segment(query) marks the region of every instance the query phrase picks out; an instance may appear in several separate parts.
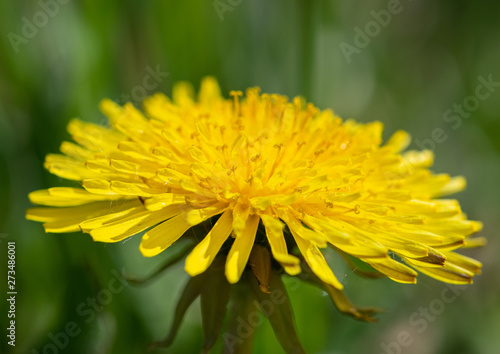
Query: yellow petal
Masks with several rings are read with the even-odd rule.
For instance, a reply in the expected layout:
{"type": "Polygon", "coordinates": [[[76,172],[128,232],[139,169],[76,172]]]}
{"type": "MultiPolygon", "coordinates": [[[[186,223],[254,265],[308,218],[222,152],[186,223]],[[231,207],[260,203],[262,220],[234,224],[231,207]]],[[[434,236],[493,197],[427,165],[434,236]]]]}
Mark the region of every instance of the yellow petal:
{"type": "Polygon", "coordinates": [[[155,177],[157,169],[147,166],[142,163],[136,163],[128,161],[112,159],[110,161],[111,166],[118,171],[125,173],[137,175],[143,177],[148,178],[155,177]]]}
{"type": "Polygon", "coordinates": [[[130,183],[118,181],[112,181],[110,185],[110,190],[119,194],[127,196],[127,195],[134,196],[149,197],[160,194],[164,193],[164,190],[150,188],[147,184],[141,183],[130,183]]]}
{"type": "Polygon", "coordinates": [[[186,204],[186,196],[181,194],[173,193],[162,193],[164,194],[157,195],[146,199],[144,204],[147,209],[153,211],[159,210],[164,208],[170,205],[177,204],[186,204]]]}
{"type": "Polygon", "coordinates": [[[323,248],[327,245],[324,235],[303,226],[301,222],[294,216],[289,213],[284,213],[281,217],[286,223],[290,230],[294,232],[302,238],[306,240],[310,241],[314,243],[318,246],[323,248]]]}
{"type": "Polygon", "coordinates": [[[410,170],[412,169],[424,167],[429,167],[433,165],[434,159],[434,153],[430,150],[425,150],[421,151],[408,151],[402,155],[404,161],[410,170]]]}
{"type": "Polygon", "coordinates": [[[212,77],[206,77],[202,80],[199,95],[199,99],[200,103],[209,105],[214,102],[221,98],[221,94],[220,89],[218,83],[216,79],[212,77]]]}
{"type": "Polygon", "coordinates": [[[469,271],[468,270],[450,263],[446,263],[443,267],[439,268],[435,268],[421,267],[415,266],[413,267],[422,273],[427,275],[440,281],[452,284],[471,284],[473,279],[474,273],[469,271]]]}
{"type": "Polygon", "coordinates": [[[416,283],[417,272],[401,263],[394,260],[390,258],[384,259],[364,259],[362,260],[369,264],[374,268],[387,276],[391,279],[398,282],[405,283],[416,283]]]}
{"type": "Polygon", "coordinates": [[[327,236],[329,242],[334,245],[338,243],[344,244],[348,244],[351,237],[341,226],[338,226],[331,221],[325,218],[325,219],[316,218],[306,214],[304,218],[305,223],[314,230],[318,230],[327,236]]]}
{"type": "Polygon", "coordinates": [[[176,241],[191,227],[215,215],[222,213],[226,209],[221,205],[211,207],[202,209],[192,209],[181,213],[160,224],[146,233],[143,237],[139,248],[142,254],[147,257],[151,257],[160,253],[176,241]]]}
{"type": "Polygon", "coordinates": [[[48,222],[70,218],[73,216],[77,216],[77,217],[96,214],[99,215],[99,212],[103,214],[108,213],[113,210],[117,211],[132,208],[132,207],[141,205],[140,201],[137,199],[126,201],[107,201],[97,202],[71,207],[51,207],[31,208],[26,211],[26,219],[43,222],[48,222]]]}
{"type": "Polygon", "coordinates": [[[118,195],[120,194],[116,192],[111,189],[111,182],[101,179],[84,179],[82,182],[83,187],[88,191],[91,193],[95,194],[110,195],[118,195]]]}
{"type": "Polygon", "coordinates": [[[342,291],[343,286],[337,279],[320,251],[317,246],[308,240],[301,237],[292,229],[291,230],[292,234],[302,255],[303,255],[307,263],[313,272],[324,282],[342,291]]]}
{"type": "Polygon", "coordinates": [[[249,216],[250,210],[250,204],[248,203],[237,203],[233,210],[233,227],[235,231],[235,233],[239,234],[246,226],[246,222],[249,216]]]}
{"type": "Polygon", "coordinates": [[[99,107],[102,113],[108,117],[112,121],[118,119],[115,117],[117,117],[121,116],[123,109],[121,106],[111,100],[106,98],[101,101],[99,107]]]}
{"type": "Polygon", "coordinates": [[[485,246],[487,243],[487,239],[484,237],[478,237],[476,238],[470,239],[466,239],[465,242],[462,247],[465,248],[472,248],[485,246]]]}
{"type": "Polygon", "coordinates": [[[389,146],[394,149],[395,152],[399,152],[405,150],[410,143],[411,139],[410,135],[406,132],[401,130],[399,130],[392,135],[385,145],[385,146],[389,146]]]}
{"type": "Polygon", "coordinates": [[[301,270],[300,265],[300,260],[296,257],[288,253],[287,247],[283,233],[284,224],[271,216],[267,215],[260,215],[261,218],[265,227],[267,237],[273,256],[283,267],[286,272],[291,275],[295,275],[299,274],[301,270]]]}
{"type": "Polygon", "coordinates": [[[48,154],[45,160],[44,167],[51,173],[65,179],[80,181],[94,174],[94,173],[86,168],[84,162],[62,155],[52,154],[48,154]]]}
{"type": "Polygon", "coordinates": [[[221,216],[212,229],[207,235],[191,252],[186,259],[185,269],[188,274],[193,277],[204,272],[211,264],[223,244],[229,236],[233,228],[232,224],[233,222],[232,214],[231,210],[226,210],[221,216]]]}
{"type": "Polygon", "coordinates": [[[179,82],[174,85],[173,92],[172,97],[173,95],[173,101],[177,104],[182,107],[190,106],[193,104],[194,92],[193,86],[188,82],[179,82]]]}
{"type": "Polygon", "coordinates": [[[89,232],[92,230],[103,227],[105,224],[116,221],[121,220],[124,218],[130,217],[136,214],[145,210],[143,206],[139,203],[133,207],[115,212],[110,212],[100,216],[93,218],[88,219],[80,223],[80,227],[83,232],[89,232]]]}
{"type": "Polygon", "coordinates": [[[65,141],[61,144],[60,149],[60,151],[64,154],[73,158],[83,161],[85,161],[89,159],[93,159],[95,157],[95,153],[80,146],[76,144],[69,142],[65,141]]]}
{"type": "Polygon", "coordinates": [[[117,242],[131,236],[143,231],[166,220],[178,214],[183,210],[176,206],[174,206],[161,210],[162,211],[152,212],[147,210],[141,206],[128,214],[119,216],[115,220],[111,219],[105,222],[102,227],[96,228],[90,231],[90,234],[94,241],[105,242],[117,242]]]}
{"type": "Polygon", "coordinates": [[[79,224],[84,221],[90,219],[115,211],[120,212],[118,211],[129,209],[141,204],[137,199],[127,201],[115,201],[97,202],[74,207],[60,208],[36,208],[28,209],[26,213],[26,219],[45,222],[44,227],[46,232],[52,232],[56,233],[80,231],[79,224]]]}
{"type": "Polygon", "coordinates": [[[249,256],[253,246],[260,219],[258,215],[250,215],[246,221],[245,227],[236,237],[228,255],[225,268],[226,279],[232,284],[238,282],[248,261],[249,256]]]}
{"type": "Polygon", "coordinates": [[[359,258],[387,258],[388,249],[376,243],[371,244],[368,242],[365,243],[361,242],[354,242],[351,244],[332,244],[337,248],[350,255],[359,258]]]}
{"type": "Polygon", "coordinates": [[[115,130],[110,129],[91,123],[83,122],[77,119],[72,119],[68,125],[67,130],[75,141],[81,145],[92,151],[101,152],[105,149],[106,150],[115,148],[120,141],[124,139],[123,135],[115,130]]]}
{"type": "Polygon", "coordinates": [[[440,189],[435,195],[436,196],[442,196],[456,193],[461,191],[465,189],[466,187],[466,180],[463,176],[459,176],[457,177],[451,178],[449,182],[442,187],[440,189]]]}
{"type": "Polygon", "coordinates": [[[447,262],[465,269],[476,274],[480,274],[482,266],[481,262],[466,256],[452,252],[448,252],[447,254],[446,252],[446,262],[447,262]]]}
{"type": "Polygon", "coordinates": [[[110,200],[114,200],[122,198],[121,196],[105,196],[93,194],[81,188],[59,187],[55,187],[44,190],[40,190],[29,193],[29,198],[32,203],[42,205],[63,207],[66,206],[76,206],[98,201],[110,200]]]}

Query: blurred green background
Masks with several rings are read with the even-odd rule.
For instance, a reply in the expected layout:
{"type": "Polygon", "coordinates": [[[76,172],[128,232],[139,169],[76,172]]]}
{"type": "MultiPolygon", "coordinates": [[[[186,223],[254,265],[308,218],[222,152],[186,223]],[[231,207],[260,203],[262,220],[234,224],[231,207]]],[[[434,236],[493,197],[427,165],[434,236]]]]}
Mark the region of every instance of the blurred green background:
{"type": "MultiPolygon", "coordinates": [[[[380,120],[385,124],[384,138],[401,128],[411,133],[415,140],[411,148],[430,147],[436,151],[434,171],[466,176],[469,188],[457,196],[469,218],[484,221],[488,247],[464,252],[484,262],[484,273],[451,302],[441,306],[441,294],[447,286],[421,274],[418,285],[402,285],[386,280],[364,280],[332,257],[335,274],[343,280],[348,295],[359,305],[385,308],[377,324],[363,324],[340,314],[322,292],[306,284],[290,292],[299,335],[308,353],[399,353],[393,343],[401,332],[408,332],[412,343],[400,350],[406,354],[498,354],[500,346],[499,218],[500,202],[500,83],[476,93],[481,80],[500,82],[500,3],[449,0],[389,1],[194,0],[174,1],[1,1],[0,6],[0,229],[1,275],[6,273],[7,241],[17,241],[17,340],[15,349],[7,348],[4,331],[7,326],[6,300],[0,301],[1,352],[24,353],[144,353],[148,343],[163,338],[168,331],[178,293],[187,280],[182,262],[150,285],[139,288],[127,286],[105,299],[106,305],[93,311],[87,302],[109,288],[116,270],[145,276],[177,252],[175,247],[152,259],[143,258],[137,249],[140,236],[118,244],[93,243],[88,234],[44,234],[42,225],[24,220],[24,210],[30,206],[27,195],[30,191],[64,184],[73,185],[49,174],[42,168],[45,154],[57,152],[61,142],[70,137],[64,129],[71,117],[106,124],[97,104],[106,96],[123,103],[127,95],[139,106],[143,94],[161,91],[170,94],[174,82],[187,79],[197,87],[203,75],[216,75],[226,96],[230,90],[259,85],[263,91],[302,96],[323,108],[333,108],[339,116],[365,122],[380,120]],[[62,351],[52,345],[72,320],[70,331],[79,331],[62,351]],[[412,314],[423,308],[434,314],[424,330],[412,322],[412,314]],[[143,80],[151,70],[159,72],[154,90],[144,89],[143,80]],[[443,117],[448,110],[466,103],[462,119],[443,117]]],[[[172,347],[151,353],[199,353],[202,336],[198,301],[190,310],[172,347]]],[[[254,353],[278,353],[282,351],[267,322],[258,329],[254,353]]],[[[5,289],[6,275],[2,275],[0,289],[5,289]]]]}

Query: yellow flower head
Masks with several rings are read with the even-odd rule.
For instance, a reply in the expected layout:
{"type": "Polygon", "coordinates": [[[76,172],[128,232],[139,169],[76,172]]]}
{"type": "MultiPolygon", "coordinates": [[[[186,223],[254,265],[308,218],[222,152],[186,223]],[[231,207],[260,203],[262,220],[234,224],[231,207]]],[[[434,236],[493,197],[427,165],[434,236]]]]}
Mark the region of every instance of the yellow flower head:
{"type": "Polygon", "coordinates": [[[76,143],[62,142],[61,154],[47,155],[45,166],[50,172],[63,178],[81,182],[83,188],[56,187],[30,193],[32,203],[48,206],[28,210],[26,218],[44,223],[46,232],[70,232],[82,230],[101,242],[116,242],[146,230],[139,248],[144,256],[155,256],[177,241],[192,227],[210,219],[213,227],[186,259],[185,270],[194,277],[208,268],[225,243],[230,246],[225,264],[226,279],[231,283],[237,283],[248,262],[254,243],[268,248],[276,262],[290,275],[301,273],[301,258],[322,282],[340,290],[342,286],[333,273],[320,250],[329,245],[342,254],[358,258],[395,281],[415,284],[418,270],[440,280],[451,283],[469,283],[482,266],[479,262],[453,252],[458,247],[479,245],[483,239],[470,240],[469,236],[482,228],[479,222],[467,220],[456,200],[439,198],[465,188],[465,178],[431,173],[428,169],[433,163],[432,151],[404,151],[410,141],[408,133],[398,131],[383,145],[381,139],[382,123],[358,124],[350,120],[344,122],[329,110],[321,111],[297,97],[291,103],[285,96],[260,93],[258,88],[247,89],[245,98],[240,91],[231,92],[232,99],[223,99],[216,80],[208,78],[203,81],[197,101],[189,84],[181,83],[175,87],[172,100],[159,93],[145,100],[143,114],[129,103],[122,107],[109,100],[102,101],[101,108],[110,121],[110,128],[75,120],[69,123],[68,130],[76,143]]]}

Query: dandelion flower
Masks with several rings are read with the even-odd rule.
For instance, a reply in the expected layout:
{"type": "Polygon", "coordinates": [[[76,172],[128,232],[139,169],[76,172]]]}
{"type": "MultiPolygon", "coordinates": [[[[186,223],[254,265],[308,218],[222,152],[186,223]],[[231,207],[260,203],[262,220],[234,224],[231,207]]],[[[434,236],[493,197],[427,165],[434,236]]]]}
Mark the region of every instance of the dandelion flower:
{"type": "Polygon", "coordinates": [[[272,257],[271,268],[279,267],[292,276],[298,275],[305,267],[338,298],[343,287],[326,261],[321,249],[330,246],[348,259],[359,259],[394,281],[415,284],[418,271],[445,282],[458,284],[471,283],[474,275],[480,273],[481,263],[454,252],[457,248],[479,245],[483,240],[469,237],[481,229],[481,223],[467,219],[456,200],[440,198],[465,189],[465,178],[432,173],[433,153],[429,151],[405,151],[411,140],[406,132],[398,131],[384,144],[381,137],[383,127],[380,122],[360,124],[350,120],[344,121],[329,110],[322,111],[298,97],[290,101],[283,95],[261,94],[258,88],[247,89],[245,97],[240,91],[231,91],[229,100],[222,97],[217,82],[212,78],[205,78],[196,99],[190,86],[185,83],[176,84],[171,100],[160,93],[144,100],[144,114],[128,102],[122,107],[109,100],[102,101],[101,110],[109,118],[110,128],[75,120],[69,123],[68,130],[75,142],[62,142],[60,154],[48,154],[44,167],[59,177],[79,182],[83,188],[58,187],[32,192],[29,196],[32,203],[47,206],[28,209],[26,218],[44,223],[45,231],[59,233],[83,231],[99,242],[117,242],[144,231],[139,250],[146,257],[155,256],[171,246],[196,225],[208,221],[211,228],[186,258],[185,271],[193,277],[206,271],[225,247],[224,274],[230,284],[237,283],[249,263],[265,291],[267,285],[261,259],[266,250],[272,257]]]}

